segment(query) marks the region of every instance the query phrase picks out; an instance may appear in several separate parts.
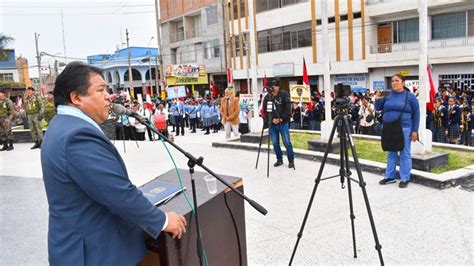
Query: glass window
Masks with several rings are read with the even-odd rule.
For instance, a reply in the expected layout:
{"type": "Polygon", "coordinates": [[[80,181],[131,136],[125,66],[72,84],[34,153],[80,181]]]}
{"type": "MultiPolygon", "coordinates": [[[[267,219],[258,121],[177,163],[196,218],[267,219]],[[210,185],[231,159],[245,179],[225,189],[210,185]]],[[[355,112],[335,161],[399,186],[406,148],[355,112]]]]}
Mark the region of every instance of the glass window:
{"type": "Polygon", "coordinates": [[[218,23],[218,12],[217,5],[212,5],[214,6],[208,6],[210,7],[206,8],[207,21],[207,25],[213,25],[218,23]]]}
{"type": "Polygon", "coordinates": [[[398,21],[394,21],[392,24],[393,42],[394,43],[398,43],[398,21]]]}
{"type": "Polygon", "coordinates": [[[418,18],[414,18],[416,19],[413,19],[398,21],[398,43],[413,42],[417,42],[419,39],[419,22],[418,18]]]}
{"type": "Polygon", "coordinates": [[[271,34],[271,51],[275,51],[282,50],[282,35],[281,28],[276,28],[278,29],[272,29],[271,34]]]}
{"type": "Polygon", "coordinates": [[[474,36],[474,10],[470,10],[469,12],[468,10],[468,36],[474,36]]]}
{"type": "Polygon", "coordinates": [[[281,5],[284,6],[294,4],[297,2],[294,0],[281,0],[281,5]]]}
{"type": "Polygon", "coordinates": [[[311,46],[311,29],[308,29],[304,30],[298,31],[298,48],[302,47],[311,46]]]}
{"type": "Polygon", "coordinates": [[[466,37],[466,12],[460,12],[458,13],[453,13],[437,15],[432,17],[432,39],[442,39],[462,37],[466,37]]]}
{"type": "Polygon", "coordinates": [[[287,31],[288,32],[283,32],[283,50],[290,50],[291,48],[291,32],[287,31]]]}
{"type": "Polygon", "coordinates": [[[216,58],[214,57],[219,57],[220,55],[219,39],[215,39],[210,41],[205,44],[205,50],[204,57],[207,59],[216,58]]]}
{"type": "Polygon", "coordinates": [[[267,31],[260,31],[262,32],[258,32],[258,52],[261,53],[269,52],[270,50],[270,43],[269,36],[267,31]]]}

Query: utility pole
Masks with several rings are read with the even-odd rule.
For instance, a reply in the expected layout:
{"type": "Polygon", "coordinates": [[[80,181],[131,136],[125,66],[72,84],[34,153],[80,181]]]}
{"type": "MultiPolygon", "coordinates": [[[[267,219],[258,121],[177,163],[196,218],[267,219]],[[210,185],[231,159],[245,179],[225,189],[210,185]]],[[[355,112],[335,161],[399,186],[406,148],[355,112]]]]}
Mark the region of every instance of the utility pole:
{"type": "Polygon", "coordinates": [[[63,14],[62,7],[61,9],[61,18],[62,32],[63,42],[64,58],[67,63],[67,57],[66,49],[65,32],[64,25],[63,14]]]}
{"type": "Polygon", "coordinates": [[[40,55],[38,41],[40,34],[37,34],[35,31],[35,38],[36,54],[38,69],[39,78],[40,86],[40,90],[42,89],[43,83],[41,75],[41,57],[40,55]]]}
{"type": "Polygon", "coordinates": [[[227,74],[227,69],[229,68],[230,56],[230,54],[228,54],[229,28],[229,19],[227,5],[227,1],[223,0],[220,2],[222,2],[223,22],[224,31],[223,32],[224,47],[225,63],[225,70],[227,74]]]}
{"type": "Polygon", "coordinates": [[[155,13],[156,19],[157,35],[157,39],[159,51],[158,50],[159,65],[160,69],[159,74],[160,84],[159,95],[161,98],[162,84],[161,80],[165,79],[164,78],[164,73],[162,55],[161,35],[160,33],[161,25],[160,15],[159,12],[160,11],[159,6],[158,0],[155,0],[155,13]]]}
{"type": "Polygon", "coordinates": [[[256,22],[253,15],[255,11],[256,5],[255,6],[256,1],[250,0],[248,3],[248,12],[249,16],[248,25],[248,38],[249,43],[248,47],[250,48],[247,54],[247,57],[250,63],[251,90],[253,98],[254,103],[253,112],[253,117],[251,120],[251,131],[256,134],[261,127],[262,129],[263,120],[259,118],[258,96],[258,78],[257,59],[256,34],[256,22]]]}
{"type": "Polygon", "coordinates": [[[422,148],[421,153],[430,152],[432,151],[431,136],[430,131],[426,129],[426,105],[427,99],[430,99],[428,95],[430,89],[427,70],[428,62],[428,0],[420,0],[418,9],[419,17],[419,52],[419,91],[420,89],[419,97],[420,117],[419,134],[419,138],[422,142],[422,148]]]}
{"type": "MultiPolygon", "coordinates": [[[[131,64],[131,53],[129,45],[129,38],[128,27],[126,30],[126,38],[128,54],[128,66],[129,78],[130,86],[129,84],[130,90],[129,94],[130,93],[131,95],[135,94],[133,92],[133,78],[131,64]]],[[[134,98],[133,95],[132,98],[134,98]]]]}
{"type": "Polygon", "coordinates": [[[331,98],[330,75],[330,66],[329,49],[328,26],[327,0],[322,0],[321,5],[322,10],[321,12],[323,43],[322,42],[323,66],[323,78],[325,106],[325,120],[322,124],[321,133],[321,140],[329,140],[331,128],[333,122],[331,116],[331,98]]]}

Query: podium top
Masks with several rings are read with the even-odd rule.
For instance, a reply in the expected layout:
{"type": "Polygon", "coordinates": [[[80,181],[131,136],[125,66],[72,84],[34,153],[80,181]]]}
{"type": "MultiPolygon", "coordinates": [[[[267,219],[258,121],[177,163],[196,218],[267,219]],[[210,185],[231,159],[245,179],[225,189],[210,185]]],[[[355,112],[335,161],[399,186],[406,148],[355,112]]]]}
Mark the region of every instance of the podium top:
{"type": "MultiPolygon", "coordinates": [[[[195,171],[193,175],[195,182],[198,207],[203,205],[215,197],[222,193],[226,193],[230,190],[223,184],[217,180],[217,193],[213,194],[209,194],[204,177],[209,173],[203,172],[195,171]]],[[[163,212],[173,211],[181,215],[186,215],[192,211],[187,203],[183,193],[180,193],[168,202],[168,203],[160,205],[159,207],[163,212]]],[[[175,169],[172,169],[159,176],[142,186],[157,180],[163,183],[174,184],[180,184],[175,169]]],[[[192,193],[191,176],[188,169],[178,169],[182,179],[183,186],[185,187],[192,204],[192,193]]],[[[242,187],[242,179],[238,177],[218,175],[224,180],[236,188],[242,187]]]]}

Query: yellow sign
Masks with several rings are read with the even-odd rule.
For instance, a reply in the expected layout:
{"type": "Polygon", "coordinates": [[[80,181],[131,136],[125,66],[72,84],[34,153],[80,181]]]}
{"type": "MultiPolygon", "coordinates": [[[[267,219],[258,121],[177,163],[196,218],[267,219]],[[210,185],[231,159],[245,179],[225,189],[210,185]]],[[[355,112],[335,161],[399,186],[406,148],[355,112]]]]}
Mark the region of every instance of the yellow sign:
{"type": "Polygon", "coordinates": [[[309,86],[303,85],[290,85],[290,93],[291,101],[294,102],[310,102],[310,90],[309,86]]]}
{"type": "Polygon", "coordinates": [[[407,70],[400,70],[399,73],[400,74],[404,76],[409,76],[410,73],[409,70],[405,69],[407,70]]]}
{"type": "Polygon", "coordinates": [[[171,76],[170,76],[166,78],[168,86],[183,85],[204,84],[208,84],[208,75],[206,74],[202,75],[204,76],[194,77],[185,77],[175,76],[177,77],[171,76]]]}

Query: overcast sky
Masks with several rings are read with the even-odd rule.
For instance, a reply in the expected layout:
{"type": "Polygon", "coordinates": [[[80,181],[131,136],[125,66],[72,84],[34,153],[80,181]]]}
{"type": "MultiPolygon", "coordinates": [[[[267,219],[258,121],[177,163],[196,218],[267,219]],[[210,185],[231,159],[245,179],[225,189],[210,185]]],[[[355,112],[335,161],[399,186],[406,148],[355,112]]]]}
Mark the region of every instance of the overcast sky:
{"type": "MultiPolygon", "coordinates": [[[[16,39],[8,48],[14,48],[17,56],[21,55],[28,59],[30,67],[30,77],[37,77],[34,31],[39,33],[39,51],[55,55],[64,56],[64,52],[61,19],[61,8],[63,13],[67,57],[74,58],[85,58],[89,55],[105,53],[113,53],[116,49],[117,45],[121,46],[121,41],[126,42],[125,29],[128,28],[130,36],[130,46],[147,46],[153,36],[150,46],[157,47],[156,36],[156,29],[154,0],[115,0],[100,0],[96,1],[86,0],[79,1],[51,0],[44,1],[40,0],[0,0],[0,32],[16,39]]],[[[44,55],[42,59],[42,65],[53,64],[55,59],[44,55]]],[[[127,44],[122,44],[124,48],[127,44]]]]}

